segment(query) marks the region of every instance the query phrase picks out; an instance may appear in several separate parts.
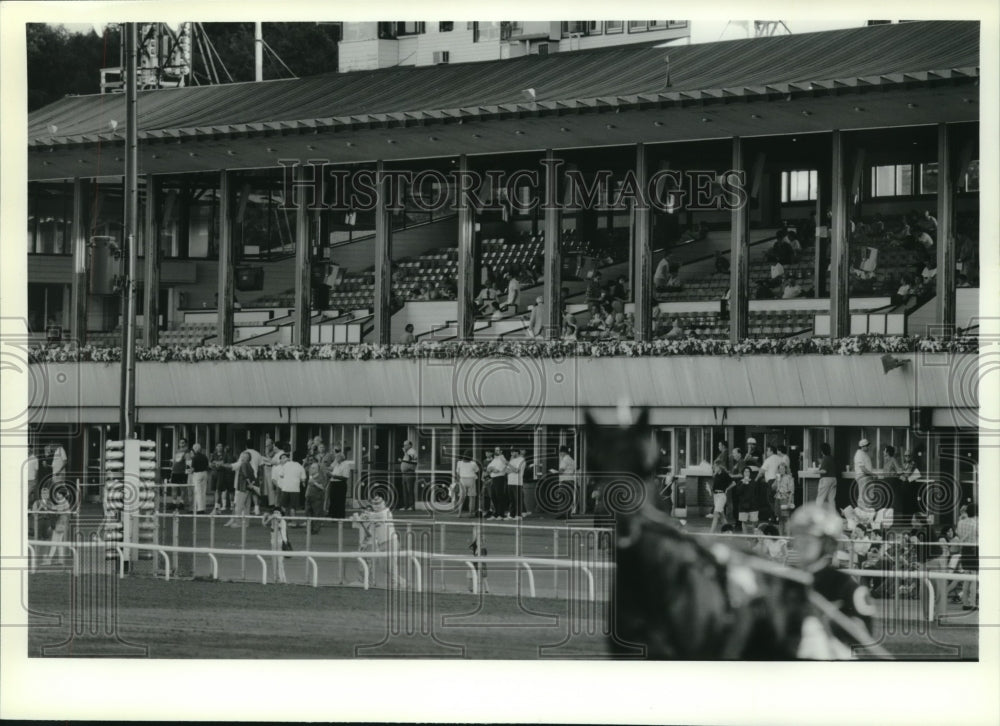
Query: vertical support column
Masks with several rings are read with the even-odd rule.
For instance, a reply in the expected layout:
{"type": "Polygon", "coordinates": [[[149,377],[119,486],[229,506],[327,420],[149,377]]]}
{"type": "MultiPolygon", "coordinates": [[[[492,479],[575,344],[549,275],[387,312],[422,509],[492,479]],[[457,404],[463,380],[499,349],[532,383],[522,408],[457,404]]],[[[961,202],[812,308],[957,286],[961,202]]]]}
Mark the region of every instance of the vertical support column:
{"type": "MultiPolygon", "coordinates": [[[[458,336],[460,340],[471,340],[474,336],[474,310],[473,306],[475,279],[475,212],[466,195],[460,193],[457,200],[458,208],[458,260],[457,305],[458,336]]],[[[459,171],[464,180],[469,171],[468,158],[464,154],[459,157],[459,171]]]]}
{"type": "Polygon", "coordinates": [[[296,206],[295,259],[295,269],[293,341],[297,346],[310,346],[311,328],[311,248],[309,230],[309,211],[305,194],[296,206]]]}
{"type": "MultiPolygon", "coordinates": [[[[936,241],[937,260],[935,320],[943,335],[951,335],[956,323],[955,296],[955,264],[954,203],[956,182],[950,130],[946,123],[939,123],[938,128],[938,181],[936,214],[938,222],[936,241]]],[[[968,321],[962,321],[964,326],[968,321]]]]}
{"type": "MultiPolygon", "coordinates": [[[[651,318],[652,298],[652,258],[651,212],[648,204],[640,200],[632,200],[632,236],[634,268],[633,275],[634,325],[635,341],[650,341],[652,334],[651,318]]],[[[644,144],[639,142],[636,146],[636,179],[642,190],[646,188],[649,175],[648,158],[648,147],[644,144]]]]}
{"type": "Polygon", "coordinates": [[[830,338],[840,338],[848,336],[850,332],[849,282],[849,228],[848,208],[849,202],[847,186],[848,171],[846,143],[841,130],[832,130],[831,201],[832,218],[830,228],[830,338]]]}
{"type": "MultiPolygon", "coordinates": [[[[749,255],[748,238],[749,212],[748,201],[731,209],[731,244],[730,248],[731,270],[729,309],[730,321],[730,341],[735,344],[746,338],[748,333],[749,306],[749,255]]],[[[743,172],[745,181],[745,156],[742,137],[732,137],[732,161],[731,170],[735,172],[743,172]]]]}
{"type": "Polygon", "coordinates": [[[391,308],[391,219],[389,207],[388,178],[384,173],[384,162],[379,160],[376,167],[376,182],[377,194],[375,218],[375,262],[374,329],[375,343],[386,344],[390,342],[391,308]]]}
{"type": "Polygon", "coordinates": [[[826,192],[827,183],[824,179],[824,170],[822,165],[818,165],[817,174],[816,194],[814,240],[814,277],[813,298],[819,298],[823,297],[823,275],[825,271],[823,265],[825,242],[828,232],[820,237],[820,227],[824,225],[823,212],[823,196],[826,192]]]}
{"type": "Polygon", "coordinates": [[[70,339],[80,346],[86,345],[87,313],[89,294],[88,264],[89,250],[83,216],[83,199],[85,182],[79,178],[74,178],[72,185],[72,218],[71,237],[73,248],[73,275],[71,285],[71,304],[70,339]]]}
{"type": "Polygon", "coordinates": [[[144,282],[143,305],[144,315],[143,344],[146,348],[158,345],[158,328],[160,312],[158,308],[160,267],[159,250],[159,222],[158,215],[160,184],[159,179],[151,174],[147,176],[146,191],[146,206],[144,232],[144,282]]]}
{"type": "Polygon", "coordinates": [[[561,335],[561,251],[560,247],[561,219],[559,204],[557,165],[553,150],[548,148],[545,152],[544,219],[543,229],[544,237],[544,273],[543,298],[547,314],[545,337],[549,339],[558,339],[561,335]]]}
{"type": "Polygon", "coordinates": [[[220,170],[219,210],[219,242],[217,328],[217,341],[219,345],[227,346],[232,345],[234,336],[233,327],[234,271],[234,261],[232,239],[232,210],[231,173],[227,170],[220,170]]]}

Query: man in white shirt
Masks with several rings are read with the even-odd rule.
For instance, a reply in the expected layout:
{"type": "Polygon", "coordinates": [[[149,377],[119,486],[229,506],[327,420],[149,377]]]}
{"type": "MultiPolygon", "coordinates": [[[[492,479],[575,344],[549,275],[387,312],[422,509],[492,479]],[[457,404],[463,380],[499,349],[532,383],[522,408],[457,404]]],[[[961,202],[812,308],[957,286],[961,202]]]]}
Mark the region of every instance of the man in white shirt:
{"type": "MultiPolygon", "coordinates": [[[[279,505],[291,517],[295,517],[295,510],[300,507],[299,503],[301,487],[307,478],[306,472],[302,465],[290,459],[289,455],[282,451],[279,456],[279,465],[272,468],[272,481],[276,484],[279,491],[279,505]]],[[[302,523],[294,523],[290,526],[302,526],[302,523]]]]}
{"type": "Polygon", "coordinates": [[[66,469],[68,458],[64,448],[60,445],[56,444],[53,451],[52,458],[52,480],[53,484],[58,484],[65,481],[66,469]]]}
{"type": "Polygon", "coordinates": [[[479,475],[480,471],[479,466],[468,454],[462,454],[456,464],[456,483],[454,499],[458,516],[461,517],[464,502],[467,496],[470,501],[469,507],[470,517],[474,517],[478,513],[477,504],[479,475]]]}
{"type": "Polygon", "coordinates": [[[560,487],[566,487],[572,494],[572,504],[570,512],[575,512],[577,503],[576,480],[576,468],[575,461],[571,455],[568,446],[560,446],[560,458],[557,470],[550,470],[550,473],[558,474],[558,479],[560,487]]]}
{"type": "Polygon", "coordinates": [[[517,449],[512,452],[511,458],[508,463],[507,486],[511,513],[507,518],[521,519],[523,511],[523,478],[526,465],[525,449],[517,449]]]}
{"type": "Polygon", "coordinates": [[[34,500],[36,486],[39,467],[39,462],[34,450],[29,448],[29,453],[25,465],[25,474],[27,490],[27,501],[30,507],[34,500]]]}
{"type": "Polygon", "coordinates": [[[868,486],[872,480],[873,476],[873,464],[869,452],[870,444],[868,440],[863,438],[859,441],[858,448],[854,456],[854,467],[855,479],[857,486],[858,506],[867,509],[871,509],[868,495],[868,486]]]}
{"type": "Polygon", "coordinates": [[[507,481],[508,462],[499,447],[495,447],[492,460],[487,464],[486,471],[490,479],[491,510],[488,519],[510,518],[508,510],[507,481]]]}

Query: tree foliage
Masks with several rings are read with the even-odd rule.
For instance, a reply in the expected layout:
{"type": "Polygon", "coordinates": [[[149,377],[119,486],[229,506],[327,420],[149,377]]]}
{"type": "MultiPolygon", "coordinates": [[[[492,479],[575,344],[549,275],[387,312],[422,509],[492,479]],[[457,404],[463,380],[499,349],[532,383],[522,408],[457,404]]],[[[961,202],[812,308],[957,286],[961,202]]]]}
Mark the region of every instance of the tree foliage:
{"type": "MultiPolygon", "coordinates": [[[[29,24],[27,30],[28,111],[47,105],[65,96],[100,93],[100,68],[119,66],[121,62],[119,25],[106,26],[103,33],[73,33],[60,26],[29,24]]],[[[270,50],[265,49],[263,69],[265,80],[332,72],[337,70],[337,43],[340,37],[340,25],[332,23],[263,23],[263,38],[270,50]]],[[[193,44],[195,78],[191,83],[208,84],[215,75],[221,83],[254,81],[254,23],[204,23],[203,27],[208,40],[193,44]],[[206,57],[206,51],[213,56],[214,74],[206,57]]]]}

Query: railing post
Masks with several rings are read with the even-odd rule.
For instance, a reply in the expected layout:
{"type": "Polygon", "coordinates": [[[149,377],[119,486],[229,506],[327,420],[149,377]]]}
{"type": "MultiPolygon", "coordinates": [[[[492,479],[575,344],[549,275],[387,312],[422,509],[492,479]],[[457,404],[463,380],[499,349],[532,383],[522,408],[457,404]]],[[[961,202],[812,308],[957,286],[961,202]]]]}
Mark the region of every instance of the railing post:
{"type": "Polygon", "coordinates": [[[440,552],[445,554],[446,550],[446,526],[445,522],[440,522],[435,524],[439,527],[440,552]]]}
{"type": "MultiPolygon", "coordinates": [[[[241,550],[246,550],[247,519],[245,516],[242,516],[240,521],[241,529],[241,550]]],[[[241,555],[241,579],[246,581],[246,555],[241,555]]]]}
{"type": "MultiPolygon", "coordinates": [[[[553,528],[552,535],[553,533],[553,559],[558,559],[558,528],[553,528]]],[[[553,580],[554,596],[558,589],[558,566],[553,567],[553,580]]]]}
{"type": "MultiPolygon", "coordinates": [[[[173,523],[172,527],[173,547],[179,547],[179,515],[175,510],[172,520],[173,523]]],[[[178,572],[178,554],[175,550],[173,553],[173,570],[178,572]]]]}
{"type": "MultiPolygon", "coordinates": [[[[343,528],[344,522],[341,518],[337,523],[337,547],[339,553],[343,553],[344,549],[343,536],[343,528]]],[[[343,558],[338,558],[338,580],[339,584],[343,584],[345,572],[343,558]]]]}
{"type": "MultiPolygon", "coordinates": [[[[193,513],[192,520],[192,541],[191,543],[192,547],[197,547],[197,524],[199,519],[199,515],[193,513]]],[[[195,576],[197,572],[197,552],[192,552],[192,576],[195,576]]]]}

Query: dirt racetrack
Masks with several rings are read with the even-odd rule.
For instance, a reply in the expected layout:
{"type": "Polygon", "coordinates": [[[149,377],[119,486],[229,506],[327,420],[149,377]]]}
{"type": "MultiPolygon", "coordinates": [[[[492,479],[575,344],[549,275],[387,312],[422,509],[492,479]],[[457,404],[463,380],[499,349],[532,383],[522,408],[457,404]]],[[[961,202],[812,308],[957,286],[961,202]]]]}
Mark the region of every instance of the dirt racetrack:
{"type": "MultiPolygon", "coordinates": [[[[142,577],[108,578],[86,575],[75,579],[65,572],[32,575],[29,580],[29,657],[115,656],[120,657],[241,659],[246,658],[329,658],[380,657],[503,659],[574,658],[607,659],[605,605],[570,604],[554,599],[447,593],[418,593],[356,588],[263,585],[243,582],[171,581],[142,577]]],[[[929,628],[917,622],[877,621],[875,630],[884,647],[899,658],[921,660],[975,660],[978,656],[978,619],[971,613],[929,628]]]]}

